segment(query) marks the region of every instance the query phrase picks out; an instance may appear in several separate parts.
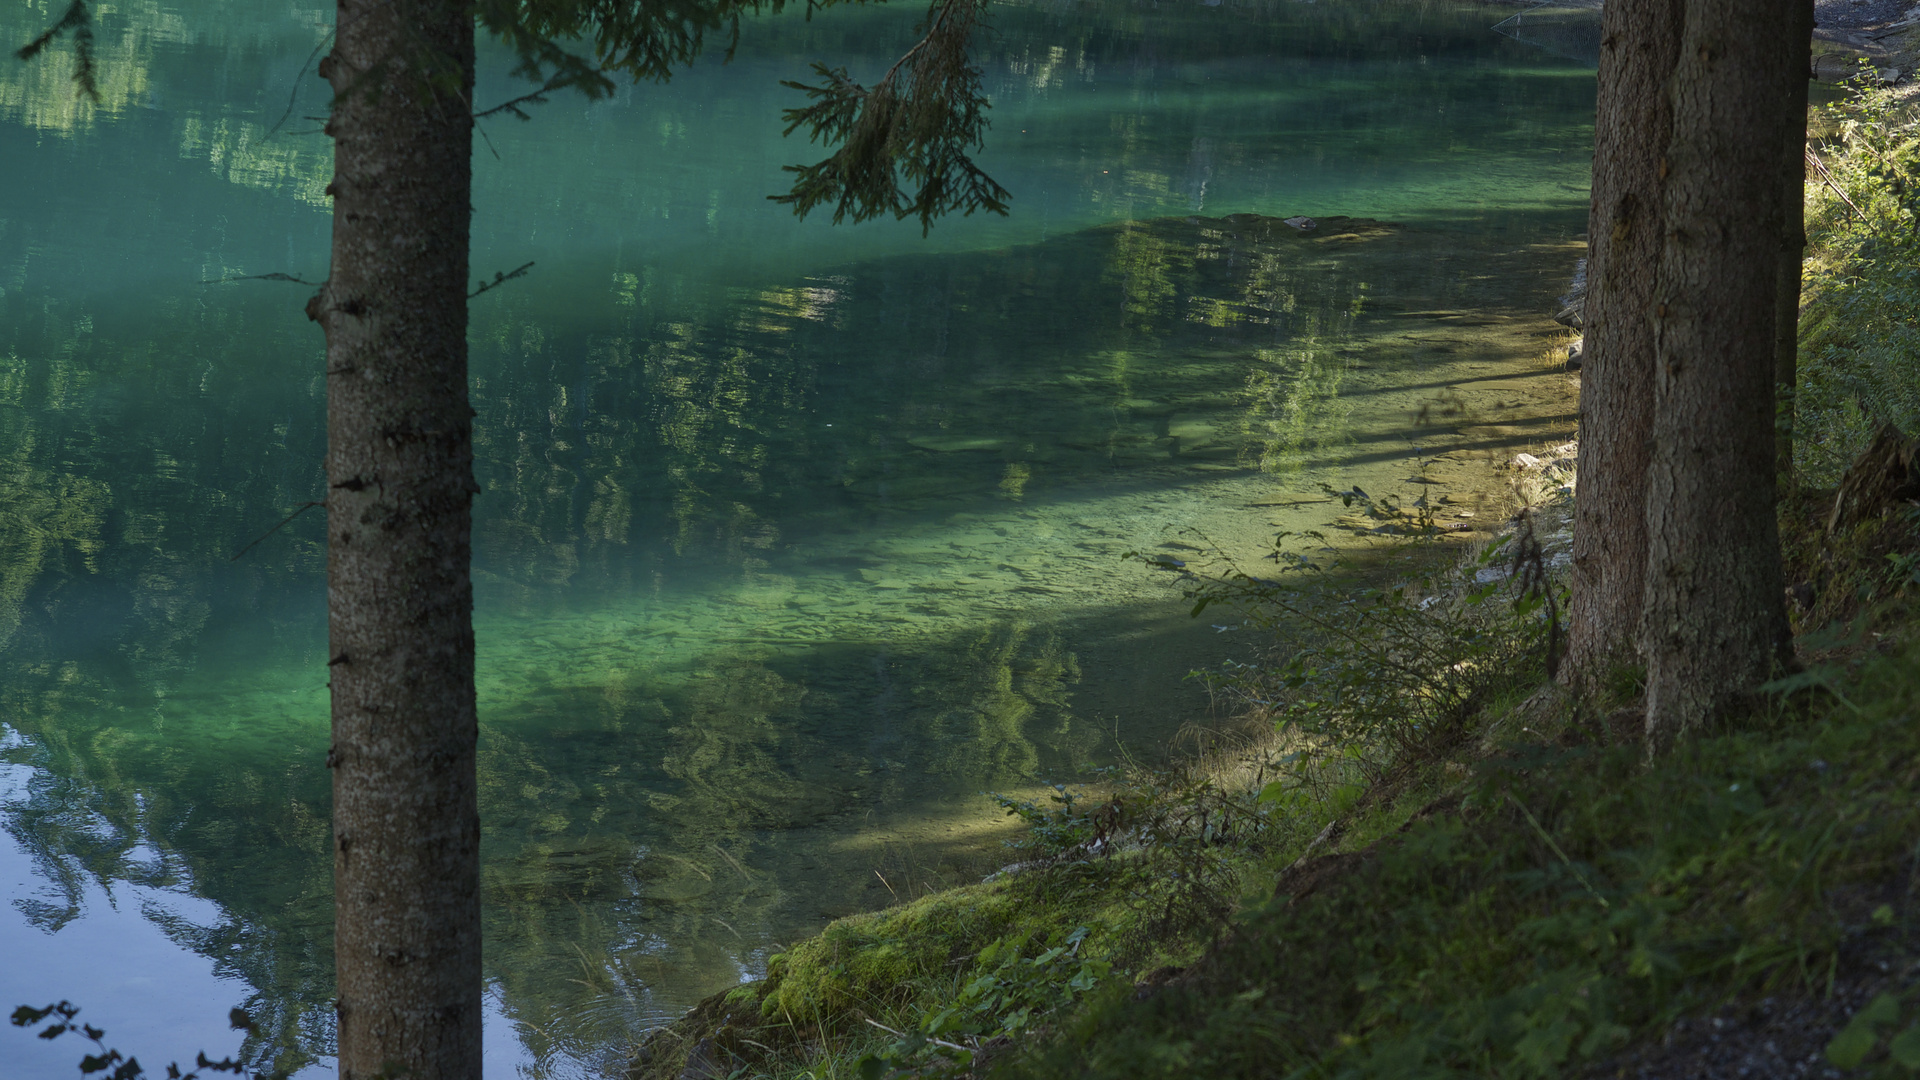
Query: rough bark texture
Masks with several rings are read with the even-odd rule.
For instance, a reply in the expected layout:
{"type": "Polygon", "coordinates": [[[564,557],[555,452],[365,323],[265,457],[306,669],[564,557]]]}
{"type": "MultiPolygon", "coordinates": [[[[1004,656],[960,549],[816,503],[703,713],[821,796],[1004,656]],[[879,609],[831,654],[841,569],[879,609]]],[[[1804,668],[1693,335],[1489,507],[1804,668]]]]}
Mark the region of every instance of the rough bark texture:
{"type": "Polygon", "coordinates": [[[1604,10],[1598,90],[1580,412],[1579,493],[1575,515],[1568,655],[1561,673],[1570,686],[1593,682],[1612,664],[1633,659],[1632,647],[1640,629],[1646,565],[1646,477],[1651,445],[1654,346],[1651,314],[1655,276],[1663,237],[1660,157],[1671,136],[1671,109],[1665,86],[1676,64],[1684,0],[1611,0],[1604,10]]]}
{"type": "Polygon", "coordinates": [[[1790,645],[1785,617],[1775,507],[1774,365],[1778,268],[1789,217],[1781,160],[1794,124],[1805,122],[1788,107],[1792,81],[1804,82],[1812,0],[1687,0],[1685,28],[1672,84],[1674,136],[1667,147],[1664,207],[1666,234],[1655,297],[1654,449],[1649,474],[1647,511],[1649,550],[1643,646],[1648,660],[1647,726],[1650,747],[1656,752],[1697,728],[1765,679],[1790,645]]]}
{"type": "MultiPolygon", "coordinates": [[[[1776,275],[1776,298],[1774,351],[1775,417],[1775,473],[1781,485],[1790,484],[1794,469],[1795,428],[1797,421],[1797,383],[1798,377],[1797,328],[1801,300],[1805,241],[1803,230],[1798,243],[1791,238],[1784,239],[1776,275]]],[[[1794,193],[1804,200],[1804,193],[1796,181],[1794,193]]]]}
{"type": "Polygon", "coordinates": [[[1776,402],[1776,474],[1783,485],[1791,484],[1794,473],[1794,445],[1797,410],[1798,353],[1797,348],[1798,321],[1802,295],[1804,261],[1807,242],[1804,217],[1807,140],[1805,122],[1808,80],[1801,78],[1787,88],[1787,110],[1802,119],[1797,123],[1788,122],[1788,141],[1781,169],[1783,197],[1788,203],[1777,273],[1776,296],[1774,371],[1776,402]]]}
{"type": "Polygon", "coordinates": [[[481,981],[470,555],[471,417],[467,394],[466,313],[474,27],[470,4],[440,0],[341,0],[336,44],[319,69],[336,90],[327,132],[335,139],[332,275],[308,308],[327,337],[329,604],[339,1066],[344,1079],[403,1074],[413,1080],[473,1080],[481,1074],[481,981]]]}

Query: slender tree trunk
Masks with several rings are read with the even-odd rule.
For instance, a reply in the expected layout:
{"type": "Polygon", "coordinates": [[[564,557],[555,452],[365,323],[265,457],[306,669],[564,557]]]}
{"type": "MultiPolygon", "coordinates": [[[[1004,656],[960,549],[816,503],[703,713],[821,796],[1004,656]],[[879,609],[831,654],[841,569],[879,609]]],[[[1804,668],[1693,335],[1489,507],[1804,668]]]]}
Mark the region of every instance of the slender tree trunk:
{"type": "Polygon", "coordinates": [[[1646,478],[1652,442],[1654,339],[1650,317],[1655,277],[1663,238],[1661,152],[1671,138],[1672,113],[1666,85],[1677,61],[1684,0],[1610,0],[1604,11],[1596,118],[1593,192],[1589,223],[1588,290],[1585,302],[1578,461],[1579,491],[1575,514],[1569,643],[1563,679],[1573,686],[1592,685],[1612,665],[1633,660],[1633,644],[1640,629],[1646,565],[1646,478]]]}
{"type": "Polygon", "coordinates": [[[339,1066],[344,1079],[403,1074],[413,1080],[474,1080],[481,1075],[481,998],[473,640],[469,570],[472,461],[466,346],[474,18],[470,4],[456,0],[339,0],[336,45],[319,70],[336,91],[327,131],[335,139],[334,222],[331,278],[308,308],[327,338],[329,607],[339,1066]]]}
{"type": "Polygon", "coordinates": [[[1797,424],[1797,328],[1802,289],[1804,237],[1800,243],[1784,239],[1777,268],[1773,381],[1775,389],[1775,474],[1782,491],[1789,490],[1794,469],[1795,431],[1797,424]]]}
{"type": "MultiPolygon", "coordinates": [[[[1786,220],[1781,243],[1776,290],[1774,373],[1776,400],[1776,473],[1783,490],[1789,490],[1794,472],[1794,450],[1797,419],[1797,341],[1806,239],[1804,218],[1807,90],[1808,78],[1794,81],[1787,91],[1787,110],[1801,119],[1788,123],[1788,142],[1782,166],[1783,197],[1787,200],[1786,220]]],[[[1810,75],[1811,59],[1809,47],[1806,59],[1810,75]]]]}
{"type": "Polygon", "coordinates": [[[1649,557],[1645,600],[1649,743],[1655,753],[1714,718],[1740,694],[1758,685],[1791,647],[1784,612],[1775,506],[1774,373],[1776,310],[1782,242],[1790,217],[1780,163],[1794,124],[1805,124],[1788,106],[1792,80],[1804,80],[1812,0],[1686,0],[1686,26],[1672,83],[1673,135],[1666,152],[1665,243],[1655,295],[1654,449],[1648,484],[1649,557]]]}

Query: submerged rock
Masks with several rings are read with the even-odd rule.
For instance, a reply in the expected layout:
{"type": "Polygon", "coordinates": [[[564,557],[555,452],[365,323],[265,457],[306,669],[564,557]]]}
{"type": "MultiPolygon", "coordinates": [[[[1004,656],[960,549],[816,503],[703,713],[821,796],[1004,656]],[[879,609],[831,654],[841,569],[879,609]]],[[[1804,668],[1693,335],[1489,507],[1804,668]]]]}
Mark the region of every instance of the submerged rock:
{"type": "Polygon", "coordinates": [[[1203,218],[1186,218],[1187,223],[1222,232],[1232,239],[1246,241],[1305,240],[1311,233],[1314,241],[1341,240],[1350,241],[1371,239],[1401,230],[1403,226],[1374,219],[1337,216],[1316,219],[1303,217],[1278,218],[1244,212],[1217,219],[1203,218]]]}
{"type": "Polygon", "coordinates": [[[1581,258],[1576,262],[1568,293],[1559,298],[1560,309],[1554,317],[1555,321],[1577,331],[1584,331],[1584,305],[1587,289],[1587,259],[1581,258]]]}
{"type": "Polygon", "coordinates": [[[1007,445],[1008,440],[1002,437],[945,435],[932,435],[911,437],[906,440],[909,445],[919,449],[940,453],[985,452],[997,451],[1007,445]]]}
{"type": "Polygon", "coordinates": [[[1180,449],[1189,450],[1213,443],[1218,438],[1214,422],[1191,417],[1176,416],[1169,421],[1168,430],[1169,437],[1178,440],[1180,449]]]}

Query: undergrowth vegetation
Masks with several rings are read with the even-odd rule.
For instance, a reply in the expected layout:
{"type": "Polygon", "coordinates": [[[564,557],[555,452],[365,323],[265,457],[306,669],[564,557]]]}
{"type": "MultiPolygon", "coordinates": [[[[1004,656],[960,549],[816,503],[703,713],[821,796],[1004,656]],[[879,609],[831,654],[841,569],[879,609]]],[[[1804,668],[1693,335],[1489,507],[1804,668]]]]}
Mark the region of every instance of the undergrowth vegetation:
{"type": "Polygon", "coordinates": [[[1920,432],[1920,129],[1913,99],[1869,76],[1860,79],[1848,99],[1815,114],[1812,125],[1817,150],[1809,152],[1807,222],[1810,246],[1801,334],[1796,463],[1813,486],[1831,486],[1881,427],[1890,424],[1909,433],[1920,432]]]}
{"type": "MultiPolygon", "coordinates": [[[[1011,1074],[1033,1076],[1561,1076],[1604,1061],[1634,1037],[1742,994],[1823,994],[1842,970],[1843,951],[1910,958],[1920,776],[1920,657],[1905,653],[1876,660],[1846,685],[1846,699],[1780,705],[1761,726],[1697,742],[1647,768],[1640,747],[1571,740],[1514,745],[1471,764],[1469,776],[1406,827],[1300,888],[1282,877],[1277,895],[1242,912],[1205,964],[1142,1003],[1120,987],[1103,996],[1011,1074]]],[[[1916,1010],[1909,984],[1888,987],[1893,1013],[1853,1065],[1905,1038],[1916,1010]]]]}
{"type": "MultiPolygon", "coordinates": [[[[1238,704],[1247,716],[1266,721],[1295,749],[1284,760],[1298,764],[1293,787],[1268,787],[1266,799],[1325,800],[1325,758],[1314,749],[1337,747],[1368,782],[1381,780],[1384,770],[1426,764],[1464,738],[1472,721],[1491,704],[1531,684],[1555,659],[1565,589],[1554,580],[1537,531],[1554,511],[1524,510],[1504,538],[1457,562],[1445,551],[1425,550],[1425,570],[1382,586],[1361,587],[1328,604],[1322,592],[1302,592],[1291,579],[1326,573],[1326,567],[1286,545],[1295,537],[1282,533],[1276,542],[1274,576],[1258,576],[1233,566],[1211,574],[1187,570],[1196,615],[1215,603],[1233,606],[1272,644],[1271,664],[1231,662],[1202,675],[1216,699],[1238,704]]],[[[1378,518],[1405,522],[1406,545],[1432,548],[1440,535],[1428,506],[1406,508],[1357,490],[1334,493],[1378,518]]],[[[1312,542],[1323,538],[1310,532],[1297,539],[1312,542]]]]}

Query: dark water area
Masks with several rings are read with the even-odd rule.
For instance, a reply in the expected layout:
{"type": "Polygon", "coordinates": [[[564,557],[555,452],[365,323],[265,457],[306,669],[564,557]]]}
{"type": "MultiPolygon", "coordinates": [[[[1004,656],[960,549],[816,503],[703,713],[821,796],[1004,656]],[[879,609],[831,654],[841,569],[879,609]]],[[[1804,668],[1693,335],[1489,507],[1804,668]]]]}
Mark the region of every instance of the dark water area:
{"type": "MultiPolygon", "coordinates": [[[[788,79],[819,58],[870,78],[911,42],[915,11],[850,11],[749,22],[737,57],[596,104],[557,96],[528,122],[491,119],[476,150],[474,275],[535,264],[534,271],[473,301],[471,340],[479,482],[476,532],[489,1070],[499,1075],[595,1076],[635,1038],[829,919],[992,870],[1005,823],[982,793],[1074,779],[1128,751],[1149,758],[1209,703],[1185,673],[1253,650],[1226,615],[1193,621],[1169,578],[1120,557],[1128,550],[1257,562],[1277,530],[1326,525],[1320,483],[1403,491],[1416,472],[1464,494],[1485,485],[1489,463],[1569,430],[1568,381],[1543,359],[1559,331],[1546,320],[1584,226],[1593,90],[1590,70],[1491,30],[1511,9],[1423,2],[1101,3],[1004,4],[979,52],[995,107],[983,165],[1016,195],[1010,217],[833,228],[766,201],[809,148],[779,135],[788,79]]],[[[330,146],[311,132],[326,100],[307,67],[332,7],[145,0],[100,13],[101,106],[75,99],[67,57],[0,65],[0,883],[0,1006],[68,998],[147,1065],[235,1051],[225,1010],[244,1005],[262,1022],[243,1050],[259,1068],[330,1069],[331,931],[322,509],[287,518],[323,493],[322,341],[301,312],[308,288],[246,275],[326,276],[330,146]]],[[[12,1034],[0,1051],[8,1077],[69,1076],[80,1050],[12,1034]]],[[[38,0],[0,15],[0,38],[24,41],[59,12],[38,0]]],[[[481,106],[525,91],[483,51],[481,106]]]]}

